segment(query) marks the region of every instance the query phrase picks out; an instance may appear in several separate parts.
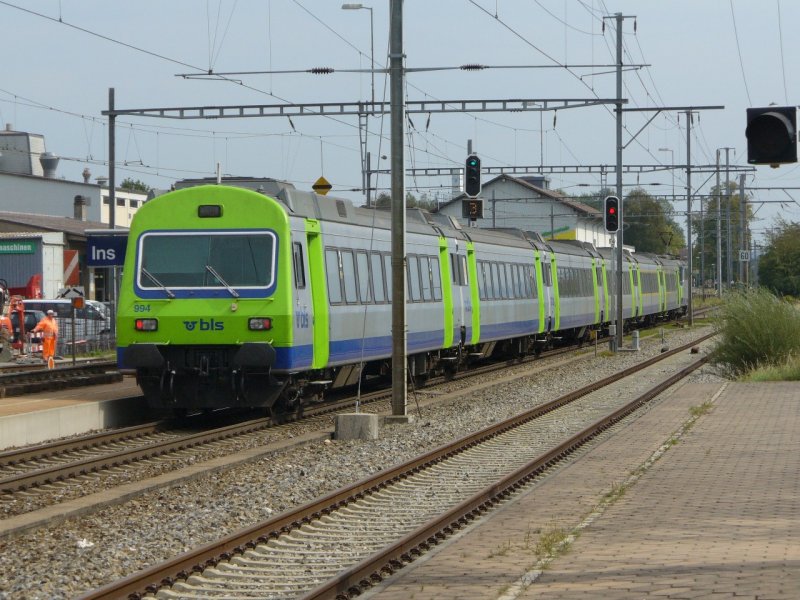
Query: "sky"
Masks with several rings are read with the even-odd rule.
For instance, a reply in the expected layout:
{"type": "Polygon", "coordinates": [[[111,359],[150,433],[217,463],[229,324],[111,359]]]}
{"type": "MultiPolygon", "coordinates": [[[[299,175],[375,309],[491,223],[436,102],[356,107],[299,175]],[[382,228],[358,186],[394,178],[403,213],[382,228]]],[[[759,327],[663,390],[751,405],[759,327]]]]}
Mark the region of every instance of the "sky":
{"type": "MultiPolygon", "coordinates": [[[[672,107],[651,119],[655,110],[626,112],[623,161],[627,165],[687,164],[686,108],[724,106],[695,112],[691,126],[691,163],[697,167],[715,164],[717,149],[726,148],[730,166],[746,166],[746,107],[797,104],[800,93],[798,78],[800,3],[787,0],[635,0],[404,0],[403,18],[407,100],[598,99],[615,97],[616,12],[623,14],[624,92],[628,108],[672,107]],[[468,63],[493,67],[475,73],[458,69],[468,63]]],[[[78,181],[87,166],[94,178],[108,174],[108,95],[113,87],[117,109],[361,101],[372,96],[371,61],[379,70],[388,64],[389,0],[362,3],[373,10],[342,10],[340,1],[316,0],[101,0],[0,0],[3,58],[0,62],[0,124],[45,136],[47,150],[61,157],[57,176],[78,181]],[[258,72],[257,74],[186,78],[209,73],[258,72]],[[333,74],[315,75],[304,71],[317,67],[334,68],[333,74]]],[[[117,182],[129,177],[163,190],[181,178],[214,176],[218,164],[225,175],[281,178],[306,191],[322,175],[334,186],[330,193],[363,203],[358,117],[312,116],[190,120],[119,117],[116,136],[117,182]]],[[[541,112],[411,114],[404,145],[407,168],[463,167],[469,141],[485,166],[614,166],[616,159],[615,117],[610,106],[602,105],[541,112]]],[[[800,220],[800,166],[787,164],[775,170],[762,165],[745,174],[757,219],[752,225],[756,238],[775,225],[775,219],[800,220]]],[[[650,194],[670,196],[679,214],[686,210],[685,170],[624,175],[624,193],[639,185],[650,194]]],[[[616,182],[614,173],[603,179],[596,172],[548,174],[550,186],[576,196],[616,182]]],[[[389,168],[389,115],[369,117],[367,143],[375,167],[389,168]]],[[[406,176],[409,192],[445,201],[453,195],[451,177],[406,176]]],[[[705,195],[716,182],[713,174],[694,172],[691,179],[694,195],[705,195]]],[[[374,74],[374,93],[377,100],[389,100],[388,76],[374,74]]],[[[377,177],[378,189],[390,187],[388,175],[377,177]]]]}

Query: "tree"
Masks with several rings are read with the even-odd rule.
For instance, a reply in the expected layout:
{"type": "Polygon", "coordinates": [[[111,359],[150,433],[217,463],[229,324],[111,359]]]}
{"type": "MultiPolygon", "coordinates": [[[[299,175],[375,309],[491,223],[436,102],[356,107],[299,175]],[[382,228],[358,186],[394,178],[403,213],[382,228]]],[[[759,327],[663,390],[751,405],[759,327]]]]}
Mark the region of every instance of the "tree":
{"type": "MultiPolygon", "coordinates": [[[[722,281],[730,282],[738,279],[738,254],[740,249],[746,248],[746,244],[742,244],[741,215],[741,195],[738,191],[738,184],[734,181],[729,181],[711,189],[710,197],[701,200],[702,204],[701,210],[695,208],[692,222],[694,267],[698,270],[704,266],[705,270],[701,280],[715,280],[718,260],[721,264],[722,281]],[[717,256],[717,229],[718,219],[720,224],[721,256],[717,256]],[[729,262],[731,266],[731,273],[727,272],[729,262]],[[719,213],[717,206],[719,199],[719,213]],[[728,254],[730,248],[730,259],[728,254]]],[[[749,201],[746,205],[747,212],[745,216],[747,227],[754,216],[749,201]]]]}
{"type": "MultiPolygon", "coordinates": [[[[406,192],[406,207],[408,208],[419,207],[427,210],[431,210],[437,206],[436,200],[431,198],[425,193],[422,194],[418,200],[412,192],[406,192]]],[[[385,209],[387,210],[391,208],[391,197],[388,193],[382,192],[376,197],[374,204],[377,209],[385,209]]]]}
{"type": "Polygon", "coordinates": [[[640,187],[631,191],[625,199],[623,205],[622,216],[624,229],[623,236],[624,244],[634,246],[637,252],[646,252],[660,254],[676,254],[678,249],[685,246],[685,240],[683,229],[673,218],[673,209],[667,200],[658,199],[650,195],[640,187]]]}
{"type": "Polygon", "coordinates": [[[770,236],[766,249],[759,261],[759,279],[762,285],[780,294],[800,297],[800,223],[794,222],[787,222],[780,218],[778,225],[778,232],[770,236]]]}
{"type": "Polygon", "coordinates": [[[129,177],[122,181],[119,187],[124,190],[135,192],[146,193],[150,193],[154,189],[150,186],[149,186],[140,180],[135,180],[129,177]]]}

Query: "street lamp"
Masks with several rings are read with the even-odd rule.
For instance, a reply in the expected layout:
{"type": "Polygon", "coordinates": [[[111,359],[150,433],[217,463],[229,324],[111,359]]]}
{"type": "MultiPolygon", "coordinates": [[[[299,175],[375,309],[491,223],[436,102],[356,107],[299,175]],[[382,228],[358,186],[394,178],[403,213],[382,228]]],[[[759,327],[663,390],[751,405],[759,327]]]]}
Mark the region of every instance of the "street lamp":
{"type": "Polygon", "coordinates": [[[669,152],[671,155],[671,163],[672,169],[671,167],[672,179],[672,199],[673,203],[675,200],[674,181],[675,181],[674,168],[674,150],[667,148],[659,148],[658,150],[662,152],[669,152]]]}
{"type": "Polygon", "coordinates": [[[345,10],[357,10],[362,9],[370,11],[370,28],[371,50],[371,61],[370,65],[371,77],[371,99],[374,110],[375,96],[374,71],[375,67],[374,56],[374,32],[373,11],[372,7],[365,6],[360,3],[345,3],[340,7],[345,10]]]}

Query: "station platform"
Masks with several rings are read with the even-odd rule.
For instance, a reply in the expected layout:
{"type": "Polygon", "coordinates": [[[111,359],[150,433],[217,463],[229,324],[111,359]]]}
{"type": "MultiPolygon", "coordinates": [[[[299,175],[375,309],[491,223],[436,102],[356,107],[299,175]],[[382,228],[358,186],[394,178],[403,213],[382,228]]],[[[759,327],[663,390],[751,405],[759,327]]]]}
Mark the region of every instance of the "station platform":
{"type": "Polygon", "coordinates": [[[686,384],[586,452],[475,525],[469,527],[399,572],[392,580],[364,594],[362,598],[399,599],[577,599],[710,598],[793,599],[800,595],[800,382],[765,383],[686,384]]]}
{"type": "Polygon", "coordinates": [[[35,444],[61,437],[80,434],[103,428],[125,426],[137,421],[147,409],[134,377],[125,377],[122,382],[89,386],[0,398],[0,452],[9,448],[35,444]]]}

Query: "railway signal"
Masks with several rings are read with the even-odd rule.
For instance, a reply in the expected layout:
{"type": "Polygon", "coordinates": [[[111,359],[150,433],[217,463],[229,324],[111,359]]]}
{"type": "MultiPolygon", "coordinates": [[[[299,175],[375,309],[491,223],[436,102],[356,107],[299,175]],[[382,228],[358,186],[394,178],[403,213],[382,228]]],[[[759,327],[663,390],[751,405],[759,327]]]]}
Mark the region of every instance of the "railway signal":
{"type": "Polygon", "coordinates": [[[797,139],[796,106],[783,107],[772,106],[761,108],[747,108],[747,125],[745,133],[747,140],[748,164],[768,164],[775,167],[785,163],[797,163],[797,139]]]}
{"type": "Polygon", "coordinates": [[[475,198],[480,194],[481,188],[481,165],[479,157],[474,154],[472,154],[466,158],[465,173],[465,194],[471,198],[475,198]]]}
{"type": "Polygon", "coordinates": [[[606,231],[611,232],[616,232],[619,228],[619,199],[615,196],[607,196],[604,201],[604,222],[606,231]]]}

